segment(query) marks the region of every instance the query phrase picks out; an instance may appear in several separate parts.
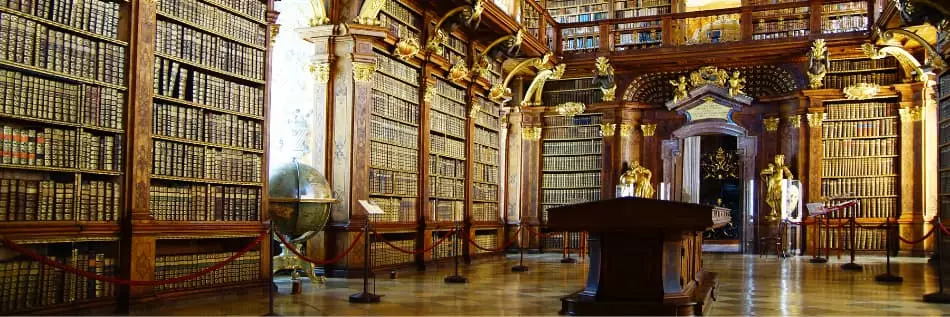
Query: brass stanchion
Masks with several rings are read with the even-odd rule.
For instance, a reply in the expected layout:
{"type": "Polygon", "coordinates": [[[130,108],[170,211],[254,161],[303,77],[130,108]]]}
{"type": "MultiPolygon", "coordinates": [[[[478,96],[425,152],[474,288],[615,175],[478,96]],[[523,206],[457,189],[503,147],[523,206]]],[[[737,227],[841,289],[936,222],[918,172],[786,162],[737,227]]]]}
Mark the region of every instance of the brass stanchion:
{"type": "Polygon", "coordinates": [[[855,257],[855,239],[856,229],[855,227],[856,223],[853,211],[848,218],[850,222],[849,231],[850,232],[849,237],[850,258],[850,262],[840,266],[843,270],[854,271],[859,271],[863,270],[863,266],[858,264],[854,263],[855,257]]]}
{"type": "MultiPolygon", "coordinates": [[[[528,271],[528,267],[524,265],[523,261],[524,259],[524,253],[523,240],[520,231],[517,234],[519,253],[520,254],[519,265],[512,267],[511,271],[514,272],[524,272],[528,271]]],[[[522,227],[525,224],[521,224],[522,227]]]]}
{"type": "Polygon", "coordinates": [[[351,295],[348,300],[352,303],[379,303],[382,297],[380,296],[368,291],[368,278],[371,273],[370,266],[370,259],[371,255],[370,248],[369,237],[370,225],[368,218],[364,228],[363,238],[364,240],[364,261],[363,284],[363,289],[361,293],[351,295]]]}
{"type": "Polygon", "coordinates": [[[453,242],[454,262],[454,275],[445,277],[444,282],[447,283],[467,283],[467,278],[459,274],[459,258],[460,254],[459,250],[459,243],[462,239],[459,238],[461,233],[460,222],[456,220],[455,225],[455,234],[457,235],[455,241],[453,242]]]}
{"type": "Polygon", "coordinates": [[[820,215],[815,216],[816,228],[815,232],[816,236],[814,238],[815,244],[815,248],[812,259],[809,260],[810,263],[827,263],[829,259],[821,257],[822,247],[822,243],[821,239],[822,235],[822,228],[821,224],[822,222],[822,218],[827,218],[820,215]]]}
{"type": "Polygon", "coordinates": [[[576,263],[577,261],[571,257],[569,249],[569,246],[570,232],[564,232],[562,237],[564,238],[562,239],[563,245],[563,250],[562,259],[559,261],[562,263],[576,263]]]}
{"type": "Polygon", "coordinates": [[[891,262],[890,260],[892,249],[896,244],[893,238],[894,233],[895,234],[890,222],[890,218],[888,217],[885,224],[886,240],[886,272],[875,277],[875,280],[879,282],[892,283],[902,283],[904,278],[892,274],[891,266],[891,262]]]}

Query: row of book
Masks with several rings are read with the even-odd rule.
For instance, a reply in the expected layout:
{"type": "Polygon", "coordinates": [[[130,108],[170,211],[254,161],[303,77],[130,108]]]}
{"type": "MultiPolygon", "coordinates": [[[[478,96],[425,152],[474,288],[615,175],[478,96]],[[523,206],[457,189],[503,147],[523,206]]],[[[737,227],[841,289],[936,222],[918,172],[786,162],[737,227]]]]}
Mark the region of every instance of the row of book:
{"type": "Polygon", "coordinates": [[[373,90],[373,114],[386,118],[394,119],[399,121],[417,125],[419,124],[419,104],[406,101],[386,94],[379,91],[373,90]]]}
{"type": "Polygon", "coordinates": [[[82,36],[49,28],[45,25],[16,15],[6,14],[0,14],[0,37],[8,40],[0,44],[0,58],[5,60],[92,80],[102,81],[111,84],[125,86],[125,47],[111,43],[92,40],[82,36]]]}
{"type": "Polygon", "coordinates": [[[664,15],[672,13],[670,6],[664,6],[662,7],[636,8],[629,8],[616,11],[616,18],[629,18],[649,16],[664,15]]]}
{"type": "Polygon", "coordinates": [[[7,1],[0,1],[0,7],[4,7],[31,15],[109,38],[116,39],[118,35],[119,9],[119,3],[115,2],[98,0],[11,0],[7,1]]]}
{"type": "Polygon", "coordinates": [[[382,11],[402,21],[419,29],[419,26],[421,26],[422,20],[417,12],[410,9],[398,1],[386,1],[382,11]]]}
{"type": "Polygon", "coordinates": [[[369,200],[381,208],[384,214],[371,214],[369,219],[375,223],[385,222],[390,223],[415,223],[419,219],[416,215],[416,198],[409,197],[405,198],[371,197],[369,200]]]}
{"type": "Polygon", "coordinates": [[[849,195],[866,197],[867,196],[890,196],[897,195],[897,178],[891,177],[884,177],[880,178],[865,178],[843,179],[822,179],[822,193],[827,196],[838,196],[849,195]]]}
{"type": "Polygon", "coordinates": [[[437,135],[430,135],[430,153],[435,154],[449,156],[454,158],[463,159],[465,158],[465,142],[437,135]]]}
{"type": "Polygon", "coordinates": [[[263,116],[264,110],[264,90],[259,87],[255,87],[228,80],[209,74],[204,71],[163,58],[155,57],[154,91],[156,95],[164,96],[192,102],[213,108],[256,116],[263,116]]]}
{"type": "Polygon", "coordinates": [[[466,118],[467,115],[466,112],[465,104],[455,99],[437,94],[438,95],[433,96],[431,104],[431,109],[440,112],[448,114],[460,118],[466,118]]]}
{"type": "Polygon", "coordinates": [[[822,125],[822,138],[828,138],[870,137],[889,136],[897,135],[899,131],[898,128],[898,120],[895,118],[889,118],[885,119],[873,119],[862,121],[826,122],[822,125]]]}
{"type": "MultiPolygon", "coordinates": [[[[456,86],[441,78],[437,78],[435,85],[435,90],[437,94],[446,97],[450,99],[464,108],[466,97],[466,91],[463,89],[456,86]]],[[[464,116],[464,110],[460,113],[464,116]]]]}
{"type": "MultiPolygon", "coordinates": [[[[557,9],[569,7],[588,6],[593,6],[598,9],[600,5],[606,5],[608,0],[549,0],[547,3],[547,9],[557,9]]],[[[555,14],[552,11],[551,15],[555,14]]]]}
{"type": "Polygon", "coordinates": [[[826,140],[822,141],[823,158],[849,157],[862,156],[882,156],[897,155],[897,138],[889,138],[887,139],[857,140],[826,140]]]}
{"type": "Polygon", "coordinates": [[[77,168],[76,149],[79,145],[77,137],[78,133],[76,130],[66,130],[54,128],[34,128],[0,125],[0,138],[3,142],[0,154],[0,163],[30,166],[73,168],[77,168]]]}
{"type": "Polygon", "coordinates": [[[568,102],[579,102],[588,105],[601,103],[604,94],[598,89],[593,89],[589,90],[567,91],[553,91],[542,93],[542,100],[545,105],[552,105],[552,106],[568,102]]]}
{"type": "Polygon", "coordinates": [[[234,115],[202,112],[201,109],[164,103],[155,103],[153,107],[153,133],[173,137],[206,142],[222,145],[262,150],[263,129],[262,122],[255,120],[246,120],[234,115]]]}
{"type": "Polygon", "coordinates": [[[671,0],[614,0],[615,9],[639,8],[648,7],[667,6],[671,5],[671,0]]]}
{"type": "Polygon", "coordinates": [[[261,192],[259,188],[230,186],[184,185],[166,185],[154,184],[150,187],[149,196],[149,211],[155,220],[166,221],[256,221],[260,219],[260,212],[261,192]]]}
{"type": "Polygon", "coordinates": [[[941,97],[950,96],[950,76],[940,76],[939,81],[937,89],[939,90],[939,94],[941,97]]]}
{"type": "Polygon", "coordinates": [[[124,142],[122,135],[98,135],[87,132],[84,132],[79,135],[80,139],[80,144],[77,167],[86,170],[117,171],[122,171],[123,147],[124,142]]]}
{"type": "Polygon", "coordinates": [[[494,165],[498,165],[499,157],[499,152],[497,149],[481,145],[482,144],[473,144],[473,157],[475,161],[480,163],[494,165]]]}
{"type": "Polygon", "coordinates": [[[465,139],[466,129],[467,125],[465,120],[449,115],[438,112],[431,112],[429,124],[431,131],[440,132],[453,137],[461,139],[465,139]]]}
{"type": "MultiPolygon", "coordinates": [[[[941,171],[939,177],[939,181],[940,193],[945,193],[950,192],[950,171],[941,171]]],[[[942,200],[941,204],[945,204],[945,200],[949,199],[944,196],[940,198],[942,200]]],[[[942,151],[941,157],[946,157],[947,155],[945,151],[942,151]]],[[[946,163],[946,159],[942,159],[941,164],[946,163]]],[[[946,166],[945,164],[941,166],[946,166]]]]}
{"type": "Polygon", "coordinates": [[[600,188],[596,188],[594,189],[546,189],[542,190],[542,203],[547,204],[572,204],[584,202],[600,200],[600,188]]]}
{"type": "Polygon", "coordinates": [[[950,142],[950,122],[944,122],[940,124],[939,129],[940,143],[942,144],[943,143],[950,142]]]}
{"type": "Polygon", "coordinates": [[[478,183],[473,183],[473,199],[477,200],[486,201],[498,201],[499,190],[497,185],[486,184],[478,183]]]}
{"type": "Polygon", "coordinates": [[[0,102],[2,102],[2,113],[19,116],[71,123],[79,123],[108,128],[121,129],[123,121],[124,95],[121,91],[115,89],[90,85],[80,85],[26,75],[19,72],[0,69],[0,102]]]}
{"type": "Polygon", "coordinates": [[[753,35],[768,33],[775,33],[780,32],[788,34],[791,36],[804,36],[808,34],[809,28],[809,19],[804,19],[786,20],[788,21],[767,22],[761,21],[757,23],[753,24],[753,35]]]}
{"type": "Polygon", "coordinates": [[[550,234],[553,232],[544,232],[549,235],[542,238],[541,245],[543,249],[550,250],[555,249],[559,250],[566,247],[569,249],[579,249],[582,244],[582,236],[580,232],[563,232],[554,234],[550,234]]]}
{"type": "Polygon", "coordinates": [[[662,27],[661,20],[656,20],[652,21],[633,22],[623,23],[619,23],[614,25],[614,31],[621,31],[633,29],[640,29],[653,28],[658,29],[662,27]]]}
{"type": "Polygon", "coordinates": [[[824,4],[822,9],[822,13],[829,14],[852,11],[867,11],[867,1],[853,1],[851,2],[845,2],[830,4],[824,4]]]}
{"type": "MultiPolygon", "coordinates": [[[[471,220],[475,222],[497,222],[501,219],[501,215],[499,211],[499,206],[497,202],[492,203],[478,202],[474,202],[472,206],[472,211],[471,220]]],[[[487,247],[485,245],[478,244],[487,247]]]]}
{"type": "Polygon", "coordinates": [[[385,117],[374,115],[370,123],[370,139],[378,141],[391,143],[405,148],[414,149],[418,148],[418,128],[398,122],[385,119],[385,117]]]}
{"type": "Polygon", "coordinates": [[[264,26],[247,19],[239,18],[233,14],[216,6],[195,0],[160,0],[158,4],[158,12],[170,15],[219,34],[224,34],[236,39],[262,47],[265,45],[266,30],[264,26]]]}
{"type": "Polygon", "coordinates": [[[370,194],[385,195],[393,195],[409,197],[417,196],[418,192],[418,178],[417,174],[413,173],[396,172],[392,171],[369,168],[369,190],[370,194]]]}
{"type": "Polygon", "coordinates": [[[464,193],[465,190],[464,181],[460,179],[438,177],[432,176],[429,179],[429,193],[431,198],[439,199],[458,200],[462,200],[465,198],[464,193]]]}
{"type": "Polygon", "coordinates": [[[598,139],[592,140],[570,141],[545,142],[542,144],[543,154],[548,155],[585,154],[597,154],[602,153],[603,141],[598,139]]]}
{"type": "Polygon", "coordinates": [[[542,139],[564,139],[587,138],[593,138],[600,137],[600,127],[598,126],[589,125],[589,126],[552,127],[544,128],[542,131],[542,139]]]}
{"type": "Polygon", "coordinates": [[[809,0],[746,0],[747,5],[759,5],[780,4],[787,3],[802,2],[806,2],[809,0]]]}
{"type": "Polygon", "coordinates": [[[662,43],[662,39],[663,35],[662,30],[654,29],[646,31],[626,32],[618,32],[614,38],[613,45],[649,44],[662,43]]]}
{"type": "MultiPolygon", "coordinates": [[[[373,268],[378,268],[403,264],[412,263],[414,260],[414,254],[405,253],[393,248],[381,241],[377,241],[378,237],[373,237],[374,241],[370,242],[370,260],[371,258],[373,268]]],[[[394,241],[387,239],[391,244],[400,248],[408,250],[415,250],[415,239],[399,240],[394,241]]],[[[389,2],[397,2],[395,1],[386,1],[389,2]]]]}
{"type": "Polygon", "coordinates": [[[414,150],[379,142],[370,142],[371,147],[370,152],[370,167],[389,169],[413,173],[415,173],[419,170],[418,163],[418,152],[414,150]]]}
{"type": "Polygon", "coordinates": [[[853,215],[857,218],[873,218],[898,217],[900,211],[898,207],[899,201],[898,197],[881,197],[879,198],[861,198],[857,205],[837,211],[831,213],[830,217],[849,217],[853,215]]]}
{"type": "Polygon", "coordinates": [[[258,0],[201,0],[220,6],[227,7],[250,17],[258,21],[263,22],[264,20],[267,7],[266,3],[258,0]]]}
{"type": "Polygon", "coordinates": [[[574,23],[596,21],[607,19],[609,16],[606,10],[594,12],[580,11],[585,13],[578,13],[579,11],[575,8],[569,8],[565,9],[556,10],[556,13],[552,13],[552,16],[558,24],[569,23],[574,23]]]}
{"type": "Polygon", "coordinates": [[[831,60],[829,70],[833,72],[840,71],[871,70],[885,68],[894,68],[898,67],[898,61],[894,58],[884,58],[880,59],[843,59],[831,60]]]}
{"type": "Polygon", "coordinates": [[[257,80],[264,80],[264,71],[265,51],[223,38],[213,34],[204,32],[172,22],[160,20],[156,22],[157,27],[156,38],[156,52],[173,56],[205,67],[209,67],[257,80]]]}
{"type": "MultiPolygon", "coordinates": [[[[116,285],[70,273],[36,261],[15,259],[17,260],[0,262],[0,313],[9,314],[24,312],[37,308],[66,303],[71,303],[93,299],[115,296],[116,285]]],[[[76,248],[69,254],[65,256],[57,255],[48,255],[49,259],[56,262],[74,267],[82,271],[104,276],[115,277],[117,272],[116,259],[111,256],[107,257],[105,253],[93,251],[83,248],[82,252],[76,248]]]]}
{"type": "Polygon", "coordinates": [[[575,125],[581,125],[602,124],[602,114],[596,114],[594,115],[577,115],[572,117],[562,116],[544,116],[543,121],[544,126],[552,126],[575,125]]]}
{"type": "Polygon", "coordinates": [[[560,174],[546,174],[542,175],[542,188],[564,188],[591,187],[601,187],[601,176],[599,172],[586,172],[584,173],[560,174]]]}
{"type": "Polygon", "coordinates": [[[942,147],[940,150],[939,160],[940,162],[940,166],[950,166],[950,147],[942,147]]]}
{"type": "Polygon", "coordinates": [[[417,67],[411,66],[401,61],[397,58],[391,57],[387,54],[378,51],[374,51],[376,58],[376,66],[378,71],[385,73],[385,74],[399,79],[413,86],[418,86],[419,78],[419,70],[417,67]]]}
{"type": "MultiPolygon", "coordinates": [[[[464,202],[457,200],[440,200],[436,198],[431,200],[429,205],[430,207],[430,214],[433,220],[439,222],[446,222],[461,221],[463,220],[464,206],[464,202]]],[[[450,246],[455,237],[454,236],[446,241],[450,246]]]]}
{"type": "Polygon", "coordinates": [[[871,83],[879,85],[888,85],[896,83],[901,79],[900,74],[893,72],[886,73],[874,73],[852,74],[829,74],[824,77],[823,82],[825,88],[829,88],[842,89],[851,86],[863,83],[871,83]]]}
{"type": "Polygon", "coordinates": [[[600,42],[600,36],[599,35],[595,36],[591,36],[571,38],[564,36],[562,39],[562,50],[582,50],[595,49],[599,48],[600,42]]]}
{"type": "Polygon", "coordinates": [[[390,17],[389,14],[384,11],[380,11],[378,18],[381,25],[387,28],[392,35],[399,39],[412,38],[420,42],[420,33],[418,28],[411,27],[399,20],[395,18],[390,17]]]}
{"type": "Polygon", "coordinates": [[[474,141],[476,144],[485,145],[495,148],[499,148],[499,137],[498,132],[485,129],[479,127],[475,129],[474,137],[474,141]]]}
{"type": "Polygon", "coordinates": [[[826,104],[825,120],[842,120],[868,118],[875,118],[895,116],[898,105],[893,103],[875,102],[868,102],[864,103],[829,104],[826,104]]]}
{"type": "Polygon", "coordinates": [[[762,40],[777,39],[793,37],[804,37],[809,35],[810,31],[806,29],[801,29],[797,30],[779,31],[775,33],[753,34],[753,40],[762,40]]]}
{"type": "Polygon", "coordinates": [[[79,194],[74,192],[75,184],[50,180],[31,180],[1,179],[0,184],[0,221],[62,221],[66,220],[87,221],[116,221],[119,215],[121,192],[119,184],[105,181],[82,181],[79,194]],[[75,210],[77,196],[79,211],[75,210]]]}
{"type": "Polygon", "coordinates": [[[865,11],[853,15],[845,16],[835,16],[831,17],[823,16],[821,22],[821,26],[823,34],[829,34],[853,32],[864,31],[868,29],[868,18],[865,11]]]}
{"type": "MultiPolygon", "coordinates": [[[[597,89],[598,86],[593,82],[592,78],[586,78],[553,80],[547,82],[544,89],[550,91],[569,90],[592,89],[597,89]]],[[[586,115],[580,115],[575,117],[557,116],[551,116],[545,117],[545,125],[569,125],[576,124],[570,119],[575,118],[589,118],[592,116],[586,115]],[[567,121],[557,123],[551,122],[552,120],[557,121],[567,121]]]]}
{"type": "Polygon", "coordinates": [[[417,87],[388,76],[373,76],[373,87],[376,91],[384,93],[388,95],[393,96],[411,103],[418,102],[419,98],[419,92],[417,87]]]}
{"type": "Polygon", "coordinates": [[[238,150],[208,148],[187,144],[157,140],[153,140],[153,174],[178,177],[199,178],[228,181],[261,182],[261,169],[262,159],[260,154],[246,153],[238,150]]]}
{"type": "Polygon", "coordinates": [[[543,167],[544,171],[577,171],[600,170],[602,167],[602,161],[601,157],[598,153],[597,155],[581,156],[547,156],[543,157],[543,167]]]}
{"type": "MultiPolygon", "coordinates": [[[[443,43],[443,48],[441,56],[451,63],[455,63],[459,61],[464,62],[467,55],[468,48],[468,44],[464,41],[460,39],[453,34],[449,33],[449,35],[443,43]]],[[[441,89],[437,88],[439,91],[441,94],[441,89]]]]}
{"type": "Polygon", "coordinates": [[[476,126],[485,128],[492,131],[499,131],[501,127],[500,119],[496,116],[491,115],[482,108],[483,111],[477,112],[473,118],[473,120],[476,126]]]}
{"type": "Polygon", "coordinates": [[[493,251],[485,250],[486,249],[493,249],[499,247],[499,241],[498,236],[496,231],[487,231],[483,233],[477,231],[473,239],[472,237],[473,242],[482,248],[471,247],[475,252],[477,254],[489,253],[493,251]]]}
{"type": "MultiPolygon", "coordinates": [[[[855,231],[853,246],[855,250],[863,250],[870,251],[887,249],[887,240],[886,231],[879,229],[868,229],[857,227],[855,231]]],[[[809,233],[809,237],[818,237],[823,249],[827,249],[836,250],[836,249],[847,250],[851,249],[852,241],[849,229],[835,229],[826,231],[823,226],[820,236],[816,233],[809,233]]]]}
{"type": "Polygon", "coordinates": [[[896,158],[858,158],[855,159],[827,160],[822,162],[822,174],[826,177],[868,176],[875,175],[891,175],[896,174],[896,158]]]}
{"type": "Polygon", "coordinates": [[[499,184],[499,168],[496,166],[488,165],[476,162],[475,161],[473,168],[473,181],[494,184],[499,184]]]}
{"type": "Polygon", "coordinates": [[[801,7],[778,9],[774,9],[759,11],[753,11],[751,16],[752,20],[758,20],[760,23],[762,19],[774,19],[776,18],[780,21],[786,18],[802,19],[809,15],[810,7],[806,6],[801,7]],[[786,17],[788,16],[795,16],[793,17],[786,17]]]}
{"type": "Polygon", "coordinates": [[[430,175],[454,178],[465,178],[465,162],[460,160],[432,155],[429,162],[430,171],[430,175]]]}
{"type": "MultiPolygon", "coordinates": [[[[155,291],[162,291],[180,289],[192,289],[213,287],[236,283],[256,281],[261,280],[261,258],[260,251],[254,251],[248,252],[221,268],[196,278],[173,284],[162,284],[154,286],[155,291]]],[[[155,280],[163,280],[176,278],[193,274],[224,261],[233,256],[235,252],[218,252],[216,253],[205,253],[157,256],[155,262],[155,269],[154,276],[155,280]]]]}
{"type": "MultiPolygon", "coordinates": [[[[431,253],[432,260],[444,259],[453,257],[457,255],[461,255],[463,251],[463,246],[458,239],[458,234],[453,233],[450,237],[446,238],[442,243],[434,247],[431,253]]],[[[446,231],[442,232],[432,232],[432,239],[433,243],[439,241],[449,232],[446,231]]],[[[442,218],[446,221],[451,221],[451,218],[442,218]]]]}

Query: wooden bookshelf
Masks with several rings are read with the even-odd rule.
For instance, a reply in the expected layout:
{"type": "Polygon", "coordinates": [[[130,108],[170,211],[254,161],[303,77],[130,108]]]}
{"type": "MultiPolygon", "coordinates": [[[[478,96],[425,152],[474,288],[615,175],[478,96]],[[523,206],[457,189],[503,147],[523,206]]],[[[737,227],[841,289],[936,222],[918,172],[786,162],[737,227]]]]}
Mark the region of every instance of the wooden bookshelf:
{"type": "Polygon", "coordinates": [[[541,163],[541,178],[540,217],[542,224],[547,222],[547,209],[562,205],[599,200],[601,193],[601,173],[603,161],[602,155],[603,143],[600,136],[600,128],[598,124],[602,123],[603,115],[595,113],[584,113],[572,117],[549,115],[543,117],[541,163]],[[563,156],[569,153],[590,153],[590,155],[576,156],[563,156]]]}
{"type": "Polygon", "coordinates": [[[811,28],[810,25],[811,16],[810,12],[811,6],[803,6],[799,7],[752,11],[751,16],[753,21],[752,32],[752,39],[756,40],[779,39],[809,36],[811,28]]]}
{"type": "Polygon", "coordinates": [[[832,59],[830,62],[830,67],[827,74],[823,79],[824,87],[828,88],[841,89],[861,83],[868,83],[883,86],[891,85],[900,82],[902,78],[898,67],[898,63],[896,59],[892,57],[888,57],[883,59],[852,58],[832,59]]]}
{"type": "Polygon", "coordinates": [[[498,105],[480,95],[475,98],[480,109],[471,117],[475,127],[472,145],[472,163],[473,167],[472,178],[473,182],[472,195],[472,206],[470,220],[471,224],[500,224],[501,218],[499,198],[501,194],[499,187],[499,183],[501,179],[500,170],[500,160],[502,156],[500,144],[500,110],[498,105]]]}
{"type": "Polygon", "coordinates": [[[466,205],[466,192],[465,188],[466,168],[466,145],[469,139],[467,130],[467,107],[464,101],[468,98],[466,90],[444,79],[436,77],[435,94],[430,108],[429,135],[429,176],[428,185],[430,197],[429,206],[430,219],[438,223],[450,223],[464,220],[466,205]]]}
{"type": "Polygon", "coordinates": [[[869,13],[867,1],[854,1],[850,2],[842,2],[822,5],[821,18],[821,27],[823,34],[831,34],[857,32],[863,32],[868,30],[870,20],[868,16],[869,13]]]}
{"type": "MultiPolygon", "coordinates": [[[[599,87],[595,86],[589,76],[585,78],[577,78],[548,81],[545,86],[545,90],[542,94],[542,100],[543,104],[553,106],[568,102],[579,102],[588,105],[600,104],[603,94],[599,87]]],[[[596,124],[585,126],[598,126],[596,124]]]]}

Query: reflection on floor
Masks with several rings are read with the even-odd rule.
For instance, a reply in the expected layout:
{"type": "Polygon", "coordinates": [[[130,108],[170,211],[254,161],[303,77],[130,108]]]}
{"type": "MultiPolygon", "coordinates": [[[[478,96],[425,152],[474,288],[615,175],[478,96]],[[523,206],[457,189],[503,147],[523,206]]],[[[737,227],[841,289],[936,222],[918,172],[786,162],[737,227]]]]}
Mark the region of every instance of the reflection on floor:
{"type": "MultiPolygon", "coordinates": [[[[279,280],[279,294],[276,299],[276,312],[283,315],[557,315],[560,297],[581,288],[586,277],[586,263],[559,264],[560,254],[526,256],[525,262],[531,269],[525,273],[512,273],[509,268],[517,263],[517,257],[482,263],[462,269],[462,274],[469,278],[469,284],[445,284],[442,279],[451,273],[451,266],[443,265],[421,274],[401,276],[397,280],[380,279],[375,282],[375,293],[385,295],[380,304],[350,304],[346,298],[362,288],[361,280],[330,279],[324,285],[304,283],[303,295],[289,295],[289,280],[279,280]]],[[[706,254],[704,261],[709,269],[720,274],[719,299],[712,306],[712,315],[907,315],[930,316],[950,314],[950,305],[928,304],[921,301],[921,295],[937,290],[936,277],[924,258],[902,258],[895,261],[894,271],[905,278],[904,284],[884,285],[874,283],[874,276],[885,271],[884,257],[859,257],[857,262],[865,266],[862,272],[841,271],[839,266],[845,259],[833,259],[829,264],[809,264],[807,256],[782,260],[771,257],[730,254],[706,254]]],[[[198,298],[168,301],[134,309],[133,315],[259,315],[267,312],[267,294],[259,290],[246,290],[232,293],[202,296],[198,298]]]]}

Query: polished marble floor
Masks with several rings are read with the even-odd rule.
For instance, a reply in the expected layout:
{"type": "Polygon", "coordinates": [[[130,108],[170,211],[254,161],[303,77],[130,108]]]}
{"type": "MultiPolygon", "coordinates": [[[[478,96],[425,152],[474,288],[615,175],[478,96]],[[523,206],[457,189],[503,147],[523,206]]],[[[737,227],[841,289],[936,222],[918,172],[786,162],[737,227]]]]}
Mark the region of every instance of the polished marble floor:
{"type": "MultiPolygon", "coordinates": [[[[289,281],[282,279],[274,310],[282,315],[556,315],[559,308],[559,297],[582,288],[586,273],[586,263],[566,264],[559,263],[560,255],[527,255],[525,262],[531,269],[525,273],[512,273],[509,268],[517,263],[517,256],[479,263],[462,269],[462,274],[470,279],[468,284],[445,284],[442,279],[453,272],[451,266],[432,267],[424,274],[405,275],[393,280],[388,278],[375,280],[375,292],[384,296],[379,304],[350,304],[347,297],[362,288],[361,280],[330,279],[324,284],[303,283],[304,292],[297,295],[289,295],[289,281]]],[[[950,315],[950,304],[929,304],[921,301],[921,295],[937,290],[936,277],[924,258],[899,258],[894,265],[894,271],[905,279],[902,284],[884,285],[874,282],[874,276],[885,271],[884,257],[859,257],[857,262],[865,266],[862,272],[842,271],[839,266],[845,259],[834,259],[828,264],[810,264],[807,257],[785,259],[735,254],[705,254],[704,261],[709,270],[720,273],[719,300],[712,305],[712,315],[850,315],[904,315],[927,316],[950,315]]],[[[268,312],[266,293],[259,290],[248,290],[167,301],[135,309],[132,314],[143,315],[260,315],[268,312]]]]}

